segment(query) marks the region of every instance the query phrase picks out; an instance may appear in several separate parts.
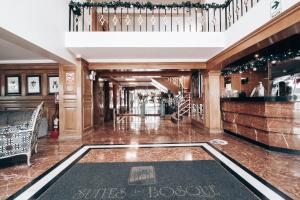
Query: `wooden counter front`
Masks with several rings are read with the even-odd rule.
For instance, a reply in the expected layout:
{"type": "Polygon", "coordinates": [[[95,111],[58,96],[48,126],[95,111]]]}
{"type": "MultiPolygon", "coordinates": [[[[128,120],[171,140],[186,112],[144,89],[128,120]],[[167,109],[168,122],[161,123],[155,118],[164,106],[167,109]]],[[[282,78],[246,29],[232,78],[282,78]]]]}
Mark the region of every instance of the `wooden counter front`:
{"type": "Polygon", "coordinates": [[[253,100],[225,99],[225,98],[221,100],[221,105],[223,125],[224,130],[251,140],[269,147],[282,148],[292,150],[300,150],[300,101],[275,101],[253,100]]]}

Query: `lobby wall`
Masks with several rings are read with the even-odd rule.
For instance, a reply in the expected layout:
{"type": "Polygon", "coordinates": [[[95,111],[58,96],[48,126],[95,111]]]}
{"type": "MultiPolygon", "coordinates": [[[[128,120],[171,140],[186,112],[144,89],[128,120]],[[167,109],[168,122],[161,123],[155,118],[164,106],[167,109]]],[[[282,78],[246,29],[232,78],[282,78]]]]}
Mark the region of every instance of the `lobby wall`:
{"type": "Polygon", "coordinates": [[[49,94],[49,90],[48,77],[53,76],[58,76],[59,71],[58,64],[8,64],[6,65],[0,65],[0,86],[1,90],[0,103],[0,110],[31,110],[35,108],[41,101],[44,101],[44,111],[43,115],[48,118],[48,130],[53,130],[52,118],[55,113],[56,106],[55,105],[55,99],[54,94],[49,94]],[[6,92],[6,83],[5,83],[7,75],[16,75],[20,76],[21,84],[21,95],[7,95],[6,92]],[[32,75],[40,75],[41,94],[29,95],[27,92],[27,77],[32,75]]]}

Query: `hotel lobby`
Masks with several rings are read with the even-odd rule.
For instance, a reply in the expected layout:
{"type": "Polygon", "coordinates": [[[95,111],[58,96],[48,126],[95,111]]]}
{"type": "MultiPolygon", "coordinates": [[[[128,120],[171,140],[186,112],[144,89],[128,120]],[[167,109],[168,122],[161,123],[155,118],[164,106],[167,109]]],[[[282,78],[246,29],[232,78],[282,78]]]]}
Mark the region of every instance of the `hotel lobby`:
{"type": "Polygon", "coordinates": [[[300,0],[193,0],[189,1],[169,0],[135,1],[73,0],[35,0],[19,1],[3,0],[0,9],[0,199],[55,199],[86,200],[90,199],[115,200],[205,200],[300,199],[300,0]]]}

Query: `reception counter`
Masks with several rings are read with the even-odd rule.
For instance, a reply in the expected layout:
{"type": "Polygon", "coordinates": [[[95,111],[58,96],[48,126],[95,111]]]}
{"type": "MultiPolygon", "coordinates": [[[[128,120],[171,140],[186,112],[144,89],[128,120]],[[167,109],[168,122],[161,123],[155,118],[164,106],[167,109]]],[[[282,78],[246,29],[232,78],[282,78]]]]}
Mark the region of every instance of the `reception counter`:
{"type": "Polygon", "coordinates": [[[221,106],[223,126],[225,132],[238,136],[254,143],[273,150],[277,150],[295,153],[300,153],[300,100],[295,97],[245,97],[243,98],[221,98],[221,106]]]}

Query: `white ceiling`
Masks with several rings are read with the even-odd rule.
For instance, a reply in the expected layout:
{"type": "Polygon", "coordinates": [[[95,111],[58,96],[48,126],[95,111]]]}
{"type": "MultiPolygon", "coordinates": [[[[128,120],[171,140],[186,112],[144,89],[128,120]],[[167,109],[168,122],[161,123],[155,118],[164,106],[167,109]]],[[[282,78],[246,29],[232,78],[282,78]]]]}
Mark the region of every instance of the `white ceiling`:
{"type": "Polygon", "coordinates": [[[98,62],[102,61],[113,62],[139,61],[144,62],[150,61],[154,62],[158,61],[188,61],[203,62],[212,57],[222,50],[224,48],[216,47],[180,47],[82,47],[69,47],[69,50],[75,55],[79,55],[83,58],[90,62],[98,62]]]}
{"type": "MultiPolygon", "coordinates": [[[[19,46],[13,43],[12,43],[0,38],[0,64],[19,63],[45,63],[45,62],[49,63],[53,62],[53,61],[46,58],[30,51],[19,46]]],[[[1,38],[1,34],[0,36],[1,38]]]]}
{"type": "Polygon", "coordinates": [[[224,34],[217,32],[67,32],[66,37],[65,46],[77,57],[83,58],[90,62],[170,62],[204,62],[216,55],[224,49],[225,41],[224,34]]]}

